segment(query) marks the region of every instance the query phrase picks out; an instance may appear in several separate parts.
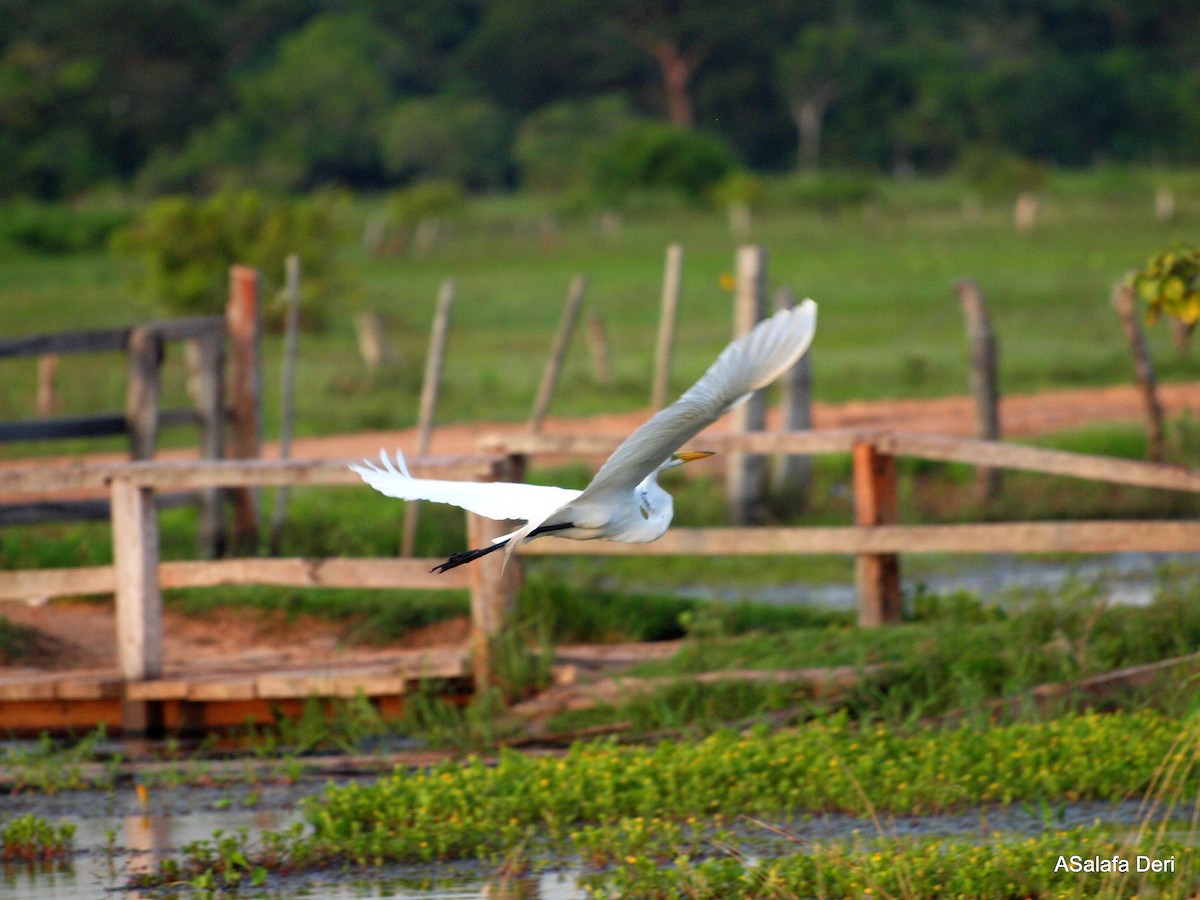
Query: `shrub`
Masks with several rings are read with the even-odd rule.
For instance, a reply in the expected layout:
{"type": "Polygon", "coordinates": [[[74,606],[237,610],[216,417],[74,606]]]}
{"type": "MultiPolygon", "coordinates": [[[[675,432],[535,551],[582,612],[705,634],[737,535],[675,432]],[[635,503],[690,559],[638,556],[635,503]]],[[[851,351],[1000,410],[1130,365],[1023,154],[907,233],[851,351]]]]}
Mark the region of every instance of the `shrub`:
{"type": "Polygon", "coordinates": [[[128,224],[132,216],[126,209],[112,208],[75,208],[61,203],[48,203],[31,200],[17,200],[0,207],[0,241],[46,255],[71,253],[96,249],[104,246],[114,231],[128,224]]]}
{"type": "MultiPolygon", "coordinates": [[[[301,301],[304,321],[311,327],[320,323],[318,300],[328,290],[336,228],[334,195],[319,195],[311,200],[270,199],[255,191],[224,192],[202,200],[181,196],[166,197],[149,204],[131,227],[114,236],[114,249],[141,262],[138,280],[143,290],[175,312],[191,314],[219,313],[223,309],[229,267],[237,263],[258,267],[266,280],[263,298],[273,298],[277,292],[269,288],[283,278],[285,257],[295,252],[300,258],[303,277],[301,301]]],[[[267,322],[276,323],[282,318],[282,308],[266,306],[267,322]]]]}
{"type": "Polygon", "coordinates": [[[620,202],[636,192],[663,190],[675,193],[692,202],[700,202],[706,199],[711,189],[736,167],[736,161],[732,152],[720,138],[709,134],[687,131],[671,126],[655,123],[646,123],[631,127],[604,145],[597,153],[592,179],[593,190],[603,201],[620,202]]]}

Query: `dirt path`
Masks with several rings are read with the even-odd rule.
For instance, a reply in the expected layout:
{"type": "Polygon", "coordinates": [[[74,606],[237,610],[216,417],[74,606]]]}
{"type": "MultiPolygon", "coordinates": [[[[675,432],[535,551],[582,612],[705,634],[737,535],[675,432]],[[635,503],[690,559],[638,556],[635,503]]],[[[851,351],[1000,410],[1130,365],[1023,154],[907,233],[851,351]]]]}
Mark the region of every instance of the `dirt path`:
{"type": "MultiPolygon", "coordinates": [[[[341,646],[340,637],[346,626],[311,617],[291,620],[245,612],[222,611],[199,618],[168,612],[164,632],[167,664],[183,661],[319,661],[368,657],[381,651],[341,646]]],[[[0,611],[11,622],[33,628],[43,636],[43,652],[27,664],[94,667],[113,664],[114,624],[111,604],[59,602],[42,607],[6,603],[0,611]]],[[[1054,391],[1005,397],[1002,403],[1002,426],[1006,436],[1018,438],[1083,427],[1098,422],[1140,422],[1143,414],[1139,396],[1133,386],[1054,391]]],[[[878,401],[815,405],[815,427],[824,429],[857,426],[960,435],[973,434],[973,409],[969,396],[956,396],[924,400],[878,401]]],[[[393,430],[298,439],[293,446],[294,458],[341,458],[377,455],[380,448],[411,450],[415,443],[415,430],[393,430]]],[[[435,430],[431,451],[437,454],[472,453],[483,436],[522,433],[524,424],[447,425],[435,430]]],[[[597,434],[623,436],[649,417],[646,412],[547,421],[546,432],[597,434]]],[[[1162,385],[1159,397],[1168,416],[1200,412],[1200,383],[1162,385]]],[[[466,622],[449,622],[410,636],[402,643],[408,647],[454,644],[466,639],[466,622]]],[[[165,459],[194,455],[186,451],[164,452],[165,459]]],[[[278,445],[268,444],[265,455],[278,456],[278,445]]],[[[119,453],[88,458],[120,460],[119,453]]],[[[1,465],[27,465],[28,461],[5,461],[1,465]]],[[[58,457],[53,462],[77,461],[58,457]]],[[[713,427],[722,431],[724,421],[713,427]]]]}

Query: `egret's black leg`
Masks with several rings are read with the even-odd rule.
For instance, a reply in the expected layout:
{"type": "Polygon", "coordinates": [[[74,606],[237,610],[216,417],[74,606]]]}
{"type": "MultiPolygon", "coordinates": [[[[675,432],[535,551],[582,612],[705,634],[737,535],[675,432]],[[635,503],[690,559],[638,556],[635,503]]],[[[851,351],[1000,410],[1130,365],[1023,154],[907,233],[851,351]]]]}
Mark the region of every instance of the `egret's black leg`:
{"type": "MultiPolygon", "coordinates": [[[[431,571],[440,573],[475,560],[504,547],[509,543],[509,538],[483,548],[461,551],[453,554],[443,563],[435,567],[431,571]]],[[[574,523],[561,523],[547,526],[538,526],[529,534],[529,538],[574,527],[574,523]]]]}

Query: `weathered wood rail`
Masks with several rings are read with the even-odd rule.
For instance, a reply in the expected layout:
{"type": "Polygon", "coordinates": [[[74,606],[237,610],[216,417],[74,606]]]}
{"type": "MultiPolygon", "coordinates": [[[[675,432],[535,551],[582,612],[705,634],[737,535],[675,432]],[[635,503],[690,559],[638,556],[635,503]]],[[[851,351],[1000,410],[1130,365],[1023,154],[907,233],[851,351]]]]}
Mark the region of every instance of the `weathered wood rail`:
{"type": "MultiPolygon", "coordinates": [[[[0,443],[125,435],[128,439],[131,460],[152,459],[161,429],[180,426],[196,427],[201,457],[214,460],[226,456],[225,437],[228,429],[230,455],[240,458],[258,457],[261,427],[261,367],[259,341],[258,278],[256,270],[236,265],[230,273],[230,296],[225,315],[188,317],[117,328],[68,331],[0,339],[0,359],[39,358],[39,372],[52,379],[58,355],[123,353],[127,374],[124,410],[50,417],[46,403],[39,418],[0,422],[0,443]],[[184,344],[192,408],[162,408],[160,382],[167,344],[175,342],[184,344]]],[[[110,499],[39,498],[27,502],[0,502],[0,525],[83,519],[107,519],[110,499]]],[[[222,495],[212,488],[194,496],[158,496],[160,505],[196,501],[201,509],[198,544],[208,556],[218,556],[225,541],[221,509],[222,495]]],[[[235,496],[239,531],[254,531],[252,497],[235,496]]],[[[53,383],[41,383],[38,395],[53,395],[53,383]]]]}
{"type": "MultiPolygon", "coordinates": [[[[1147,520],[1019,522],[923,525],[898,525],[895,457],[908,456],[987,468],[1011,469],[1175,491],[1200,492],[1200,471],[1174,466],[974,439],[850,428],[831,430],[707,435],[697,439],[695,446],[724,453],[734,448],[747,454],[852,454],[855,521],[854,526],[808,527],[672,528],[655,543],[641,545],[568,541],[550,537],[530,543],[522,552],[527,555],[784,555],[847,554],[855,556],[860,625],[871,626],[897,621],[900,616],[899,556],[906,553],[1014,553],[1200,552],[1200,522],[1147,520]]],[[[530,435],[484,439],[483,450],[510,455],[517,471],[523,471],[533,456],[606,456],[620,441],[608,436],[530,435]]]]}
{"type": "MultiPolygon", "coordinates": [[[[110,593],[115,596],[118,670],[125,684],[122,719],[126,730],[155,731],[161,727],[161,693],[178,690],[163,688],[162,589],[230,584],[259,584],[347,588],[468,589],[472,599],[472,657],[478,684],[489,679],[488,640],[500,628],[514,596],[516,572],[500,573],[500,561],[435,575],[429,570],[441,560],[377,558],[332,559],[254,558],[164,562],[160,559],[156,493],[178,489],[199,490],[211,488],[362,484],[347,465],[358,460],[193,460],[165,462],[142,462],[26,468],[0,472],[0,495],[57,490],[104,489],[110,493],[114,559],[111,565],[50,569],[0,571],[0,601],[110,593]]],[[[507,459],[476,457],[418,458],[410,462],[417,476],[486,481],[508,477],[507,459]]],[[[469,515],[468,526],[473,540],[485,541],[498,533],[496,523],[469,515]]],[[[443,665],[432,675],[446,677],[443,665]]]]}

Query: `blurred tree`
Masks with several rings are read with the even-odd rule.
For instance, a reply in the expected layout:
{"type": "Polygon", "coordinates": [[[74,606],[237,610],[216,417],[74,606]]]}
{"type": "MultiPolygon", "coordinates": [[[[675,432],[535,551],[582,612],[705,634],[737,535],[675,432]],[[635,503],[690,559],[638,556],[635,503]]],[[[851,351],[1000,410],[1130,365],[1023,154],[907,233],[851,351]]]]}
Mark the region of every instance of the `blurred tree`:
{"type": "Polygon", "coordinates": [[[329,182],[368,183],[381,181],[381,164],[378,153],[378,124],[391,96],[379,59],[400,54],[401,50],[359,13],[328,13],[316,18],[281,42],[275,57],[266,67],[237,81],[238,121],[258,150],[258,170],[269,179],[286,187],[300,187],[329,182]]]}
{"type": "Polygon", "coordinates": [[[521,184],[536,190],[563,191],[579,185],[586,177],[591,162],[601,146],[629,128],[638,119],[622,95],[607,95],[588,100],[566,101],[548,105],[525,118],[518,126],[513,154],[521,169],[521,184]]]}
{"type": "Polygon", "coordinates": [[[393,179],[403,182],[432,177],[450,178],[471,189],[497,188],[509,183],[511,175],[509,148],[511,127],[507,117],[499,107],[481,99],[455,99],[442,97],[405,100],[389,112],[382,126],[380,149],[387,172],[393,179]]]}
{"type": "Polygon", "coordinates": [[[781,93],[786,101],[798,135],[797,168],[803,171],[816,168],[820,161],[821,135],[828,109],[840,92],[847,92],[856,72],[860,71],[865,50],[860,32],[852,25],[845,24],[840,26],[811,25],[803,29],[777,58],[777,75],[781,93]]]}

